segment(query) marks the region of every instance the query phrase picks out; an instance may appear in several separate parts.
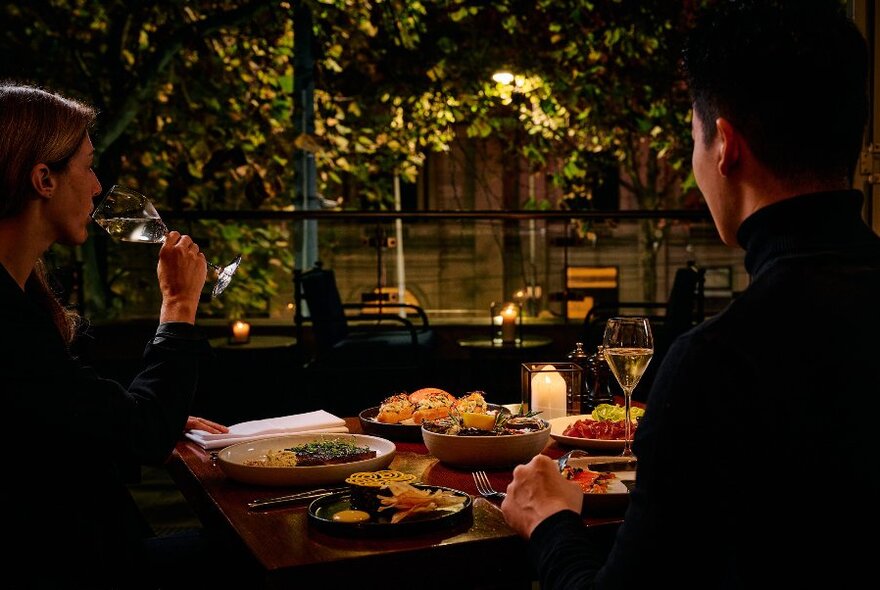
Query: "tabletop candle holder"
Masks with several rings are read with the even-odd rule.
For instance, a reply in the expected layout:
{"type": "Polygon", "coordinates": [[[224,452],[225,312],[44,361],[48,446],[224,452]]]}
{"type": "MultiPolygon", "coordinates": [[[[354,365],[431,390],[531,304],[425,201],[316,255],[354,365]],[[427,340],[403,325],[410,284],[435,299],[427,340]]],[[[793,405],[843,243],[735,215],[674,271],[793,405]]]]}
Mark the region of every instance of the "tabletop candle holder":
{"type": "Polygon", "coordinates": [[[571,362],[530,362],[522,364],[521,374],[522,382],[522,409],[527,412],[540,412],[540,417],[547,420],[581,413],[583,370],[578,364],[571,362]]]}
{"type": "Polygon", "coordinates": [[[522,307],[521,303],[509,302],[492,302],[490,309],[490,318],[491,336],[493,344],[512,345],[522,341],[522,307]]]}
{"type": "Polygon", "coordinates": [[[229,344],[247,344],[250,340],[250,324],[241,320],[236,320],[230,324],[230,329],[229,344]]]}

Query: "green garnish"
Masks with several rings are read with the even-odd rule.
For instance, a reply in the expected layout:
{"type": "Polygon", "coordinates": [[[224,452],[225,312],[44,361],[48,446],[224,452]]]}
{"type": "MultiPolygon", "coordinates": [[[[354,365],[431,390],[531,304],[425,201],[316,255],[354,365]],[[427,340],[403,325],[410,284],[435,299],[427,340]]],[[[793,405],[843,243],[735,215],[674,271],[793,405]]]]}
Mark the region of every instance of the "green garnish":
{"type": "Polygon", "coordinates": [[[350,441],[339,439],[332,440],[314,441],[284,449],[294,453],[304,455],[317,455],[322,454],[342,456],[359,452],[365,452],[371,449],[367,446],[358,446],[350,441]]]}
{"type": "MultiPolygon", "coordinates": [[[[609,404],[600,404],[592,411],[591,416],[593,420],[602,421],[620,421],[625,419],[625,407],[609,404]]],[[[640,419],[644,414],[644,409],[633,406],[631,408],[631,419],[636,420],[640,419]]]]}

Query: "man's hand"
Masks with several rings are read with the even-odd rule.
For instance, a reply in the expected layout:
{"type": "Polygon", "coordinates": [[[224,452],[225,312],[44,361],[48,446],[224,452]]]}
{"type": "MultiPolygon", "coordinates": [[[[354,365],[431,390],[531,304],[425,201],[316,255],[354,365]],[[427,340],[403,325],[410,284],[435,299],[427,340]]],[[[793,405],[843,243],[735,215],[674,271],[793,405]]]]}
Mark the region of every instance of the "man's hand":
{"type": "Polygon", "coordinates": [[[506,522],[520,535],[528,539],[537,525],[548,517],[562,510],[571,510],[580,514],[583,501],[583,491],[578,484],[567,480],[560,474],[557,462],[543,455],[537,455],[528,464],[516,466],[513,473],[514,479],[507,489],[507,496],[501,506],[506,522]]]}

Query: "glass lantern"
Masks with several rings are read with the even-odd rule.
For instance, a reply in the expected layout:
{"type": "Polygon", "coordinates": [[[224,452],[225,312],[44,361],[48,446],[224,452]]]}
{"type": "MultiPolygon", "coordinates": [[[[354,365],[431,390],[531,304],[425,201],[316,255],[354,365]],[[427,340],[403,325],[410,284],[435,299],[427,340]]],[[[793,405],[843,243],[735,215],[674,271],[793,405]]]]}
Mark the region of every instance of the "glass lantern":
{"type": "Polygon", "coordinates": [[[522,380],[522,403],[524,412],[540,412],[540,416],[546,420],[572,415],[582,414],[583,404],[583,368],[574,362],[530,362],[522,364],[521,376],[522,380]]]}

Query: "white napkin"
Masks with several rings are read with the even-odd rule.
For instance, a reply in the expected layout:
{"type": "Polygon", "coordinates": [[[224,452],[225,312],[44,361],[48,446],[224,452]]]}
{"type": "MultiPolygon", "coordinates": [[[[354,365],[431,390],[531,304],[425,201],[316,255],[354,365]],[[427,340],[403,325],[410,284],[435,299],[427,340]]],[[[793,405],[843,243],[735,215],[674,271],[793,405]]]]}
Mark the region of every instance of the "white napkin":
{"type": "Polygon", "coordinates": [[[185,432],[186,437],[194,441],[204,448],[209,449],[224,447],[232,444],[287,434],[292,434],[316,432],[349,432],[344,420],[323,410],[318,410],[310,412],[286,416],[243,422],[230,426],[228,433],[220,434],[211,434],[205,431],[196,429],[185,432]]]}

